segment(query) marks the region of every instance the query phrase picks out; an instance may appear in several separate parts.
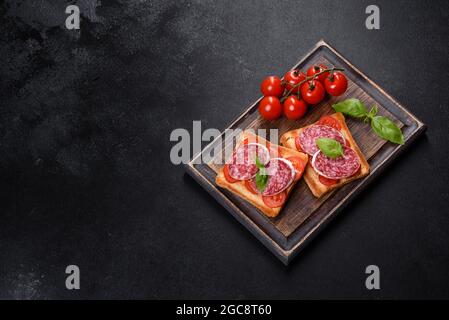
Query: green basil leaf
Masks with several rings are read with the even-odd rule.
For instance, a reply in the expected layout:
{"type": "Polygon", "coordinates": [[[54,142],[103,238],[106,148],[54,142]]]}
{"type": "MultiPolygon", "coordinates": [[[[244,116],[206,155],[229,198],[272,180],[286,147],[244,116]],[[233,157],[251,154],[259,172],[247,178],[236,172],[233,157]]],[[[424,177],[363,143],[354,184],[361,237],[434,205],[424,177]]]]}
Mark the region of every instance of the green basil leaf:
{"type": "Polygon", "coordinates": [[[258,157],[256,155],[256,164],[257,168],[262,169],[260,168],[264,168],[264,166],[260,161],[258,157]]]}
{"type": "Polygon", "coordinates": [[[255,179],[257,188],[262,192],[265,188],[266,185],[268,181],[269,176],[267,175],[265,167],[260,161],[258,157],[256,155],[256,165],[259,169],[256,175],[255,179]]]}
{"type": "Polygon", "coordinates": [[[343,149],[341,144],[337,141],[333,139],[327,138],[320,138],[316,140],[316,143],[318,147],[327,157],[331,158],[335,158],[343,155],[343,149]]]}
{"type": "Polygon", "coordinates": [[[256,185],[258,189],[262,192],[265,188],[266,185],[268,181],[269,176],[268,175],[267,176],[264,168],[261,168],[257,174],[256,175],[256,185]]]}
{"type": "Polygon", "coordinates": [[[346,115],[358,118],[360,118],[364,117],[368,115],[368,112],[365,106],[360,100],[353,98],[351,98],[338,103],[333,105],[332,107],[333,107],[335,111],[340,112],[346,115]]]}
{"type": "Polygon", "coordinates": [[[371,126],[374,132],[379,136],[384,139],[397,144],[404,144],[404,138],[401,130],[394,122],[387,118],[382,116],[374,116],[371,121],[371,126]]]}

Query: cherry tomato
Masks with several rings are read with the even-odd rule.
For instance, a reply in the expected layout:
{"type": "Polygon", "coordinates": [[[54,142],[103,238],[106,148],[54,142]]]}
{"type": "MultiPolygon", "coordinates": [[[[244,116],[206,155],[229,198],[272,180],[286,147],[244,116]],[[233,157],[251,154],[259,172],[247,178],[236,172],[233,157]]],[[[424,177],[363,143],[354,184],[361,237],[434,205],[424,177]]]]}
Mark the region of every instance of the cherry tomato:
{"type": "Polygon", "coordinates": [[[282,107],[280,101],[277,97],[271,96],[267,96],[269,97],[265,97],[260,101],[259,106],[259,112],[264,119],[269,120],[274,120],[280,117],[282,113],[282,107]]]}
{"type": "Polygon", "coordinates": [[[254,194],[258,194],[259,192],[258,190],[254,179],[249,179],[251,180],[246,180],[245,183],[246,188],[252,193],[254,194]]]}
{"type": "Polygon", "coordinates": [[[338,180],[334,179],[330,179],[323,176],[319,175],[319,181],[324,185],[328,186],[332,186],[338,183],[340,181],[337,179],[338,180]]]}
{"type": "Polygon", "coordinates": [[[333,96],[339,96],[343,94],[346,90],[348,85],[348,82],[346,77],[343,73],[339,72],[335,72],[324,80],[324,82],[325,88],[328,93],[333,96]]]}
{"type": "MultiPolygon", "coordinates": [[[[320,65],[315,65],[310,67],[307,71],[307,76],[310,77],[323,71],[328,68],[327,66],[323,64],[318,64],[320,65]]],[[[325,80],[329,74],[329,72],[326,72],[320,75],[315,78],[316,79],[322,83],[324,83],[325,80]]]]}
{"type": "Polygon", "coordinates": [[[301,89],[301,95],[303,100],[307,103],[313,105],[315,105],[319,103],[324,99],[325,95],[325,91],[323,85],[318,81],[309,81],[304,84],[301,89]]]}
{"type": "Polygon", "coordinates": [[[335,118],[329,115],[327,115],[322,117],[321,117],[319,121],[316,123],[319,125],[323,125],[328,126],[340,131],[341,129],[341,125],[339,121],[335,118]]]}
{"type": "Polygon", "coordinates": [[[284,114],[288,119],[295,120],[299,119],[303,117],[307,111],[307,105],[303,100],[299,100],[296,96],[292,95],[293,96],[290,96],[284,101],[283,106],[283,110],[284,114]]]}
{"type": "MultiPolygon", "coordinates": [[[[285,87],[288,93],[293,87],[293,86],[298,84],[302,81],[305,80],[306,76],[304,73],[297,70],[291,70],[284,75],[285,87]]],[[[301,86],[295,88],[292,92],[292,94],[297,94],[300,89],[301,86]]]]}
{"type": "Polygon", "coordinates": [[[299,180],[301,177],[304,171],[305,167],[303,160],[299,157],[288,157],[287,160],[288,160],[292,163],[295,170],[296,171],[295,180],[299,180]]]}
{"type": "Polygon", "coordinates": [[[276,76],[269,76],[263,80],[261,86],[261,90],[264,96],[270,96],[281,97],[284,91],[284,86],[283,88],[282,82],[280,78],[276,76]]]}
{"type": "Polygon", "coordinates": [[[287,195],[286,191],[284,191],[280,193],[272,196],[262,196],[263,201],[268,207],[273,208],[281,207],[286,200],[287,196],[287,195]]]}
{"type": "Polygon", "coordinates": [[[225,164],[223,168],[223,172],[226,180],[230,183],[234,183],[238,181],[239,181],[239,180],[232,178],[229,174],[229,165],[227,164],[225,164]]]}

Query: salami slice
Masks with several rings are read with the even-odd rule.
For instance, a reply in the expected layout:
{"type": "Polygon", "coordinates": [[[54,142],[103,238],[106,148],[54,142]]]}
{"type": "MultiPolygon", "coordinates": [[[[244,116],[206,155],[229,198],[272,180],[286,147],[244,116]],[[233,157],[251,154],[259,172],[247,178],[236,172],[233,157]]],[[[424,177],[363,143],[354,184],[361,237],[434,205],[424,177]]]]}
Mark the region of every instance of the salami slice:
{"type": "Polygon", "coordinates": [[[325,177],[331,179],[339,179],[351,177],[353,175],[359,170],[361,164],[360,159],[356,152],[352,149],[348,147],[343,146],[344,155],[336,158],[332,159],[326,156],[320,151],[316,152],[312,159],[312,165],[316,172],[325,177]]]}
{"type": "Polygon", "coordinates": [[[295,176],[295,171],[293,166],[290,161],[282,158],[273,158],[266,167],[266,171],[269,176],[268,181],[262,193],[263,196],[269,196],[277,194],[283,191],[289,187],[293,181],[295,176]]]}
{"type": "Polygon", "coordinates": [[[256,165],[256,157],[258,157],[259,161],[264,165],[268,163],[270,159],[270,154],[267,148],[261,144],[253,143],[245,144],[239,147],[233,154],[231,159],[231,163],[229,163],[229,175],[233,178],[237,180],[247,180],[252,178],[257,173],[258,169],[256,165]]]}
{"type": "Polygon", "coordinates": [[[320,138],[328,138],[333,139],[339,142],[343,145],[345,145],[345,140],[342,134],[337,130],[329,126],[321,125],[312,125],[303,130],[301,134],[296,137],[296,143],[300,145],[301,149],[308,154],[312,156],[319,150],[316,144],[316,140],[320,138]]]}

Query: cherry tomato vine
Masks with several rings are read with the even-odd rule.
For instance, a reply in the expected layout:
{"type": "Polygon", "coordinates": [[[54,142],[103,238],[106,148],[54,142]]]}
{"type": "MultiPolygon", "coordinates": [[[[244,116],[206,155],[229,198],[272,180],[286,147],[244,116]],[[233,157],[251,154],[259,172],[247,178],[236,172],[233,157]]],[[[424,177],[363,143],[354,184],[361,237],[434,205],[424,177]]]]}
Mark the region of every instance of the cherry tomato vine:
{"type": "Polygon", "coordinates": [[[333,77],[334,72],[337,71],[344,71],[344,69],[342,68],[338,68],[334,67],[332,68],[327,68],[311,76],[307,76],[305,79],[294,85],[292,87],[281,99],[281,103],[282,102],[295,90],[293,89],[300,87],[307,82],[311,81],[313,86],[315,85],[315,81],[319,81],[316,79],[321,75],[329,72],[330,73],[329,78],[333,77]]]}
{"type": "Polygon", "coordinates": [[[259,111],[262,117],[268,120],[274,120],[278,118],[283,114],[289,119],[295,120],[303,117],[307,111],[308,105],[315,105],[320,103],[328,92],[331,96],[339,96],[346,91],[348,83],[346,77],[343,73],[344,68],[333,67],[329,68],[323,64],[318,64],[310,67],[306,73],[296,69],[288,71],[284,76],[283,80],[276,76],[270,76],[264,79],[261,85],[261,90],[265,97],[259,102],[259,111]]]}

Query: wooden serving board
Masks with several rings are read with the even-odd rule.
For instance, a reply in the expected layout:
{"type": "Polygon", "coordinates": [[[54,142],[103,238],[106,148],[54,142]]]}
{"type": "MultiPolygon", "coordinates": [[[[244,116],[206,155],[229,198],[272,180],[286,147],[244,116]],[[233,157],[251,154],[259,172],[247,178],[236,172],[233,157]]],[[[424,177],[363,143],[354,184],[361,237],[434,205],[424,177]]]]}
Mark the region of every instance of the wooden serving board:
{"type": "MultiPolygon", "coordinates": [[[[303,180],[298,183],[280,214],[274,219],[267,218],[257,209],[242,199],[228,191],[215,186],[215,176],[222,165],[215,165],[213,160],[206,164],[202,163],[196,164],[205,152],[210,153],[211,148],[217,148],[217,144],[223,144],[217,149],[223,150],[233,142],[224,140],[224,130],[220,139],[216,139],[207,146],[186,165],[187,172],[196,180],[241,223],[283,262],[287,264],[304,246],[314,236],[348,203],[371,181],[403,150],[421,133],[425,130],[425,125],[377,85],[357,69],[326,42],[321,41],[293,67],[304,71],[313,64],[322,62],[329,66],[343,67],[349,83],[346,93],[339,97],[328,97],[320,104],[311,108],[303,119],[294,121],[283,118],[273,121],[266,121],[258,115],[258,100],[243,112],[227,129],[267,129],[274,128],[279,129],[279,137],[285,132],[316,122],[322,115],[333,113],[332,104],[350,98],[358,98],[369,108],[375,104],[379,107],[378,114],[387,116],[395,121],[402,129],[406,143],[401,146],[386,142],[373,133],[369,125],[361,121],[346,117],[347,124],[355,140],[370,164],[371,170],[368,176],[350,183],[319,199],[315,198],[303,180]]],[[[222,157],[218,152],[215,157],[222,157]]]]}

